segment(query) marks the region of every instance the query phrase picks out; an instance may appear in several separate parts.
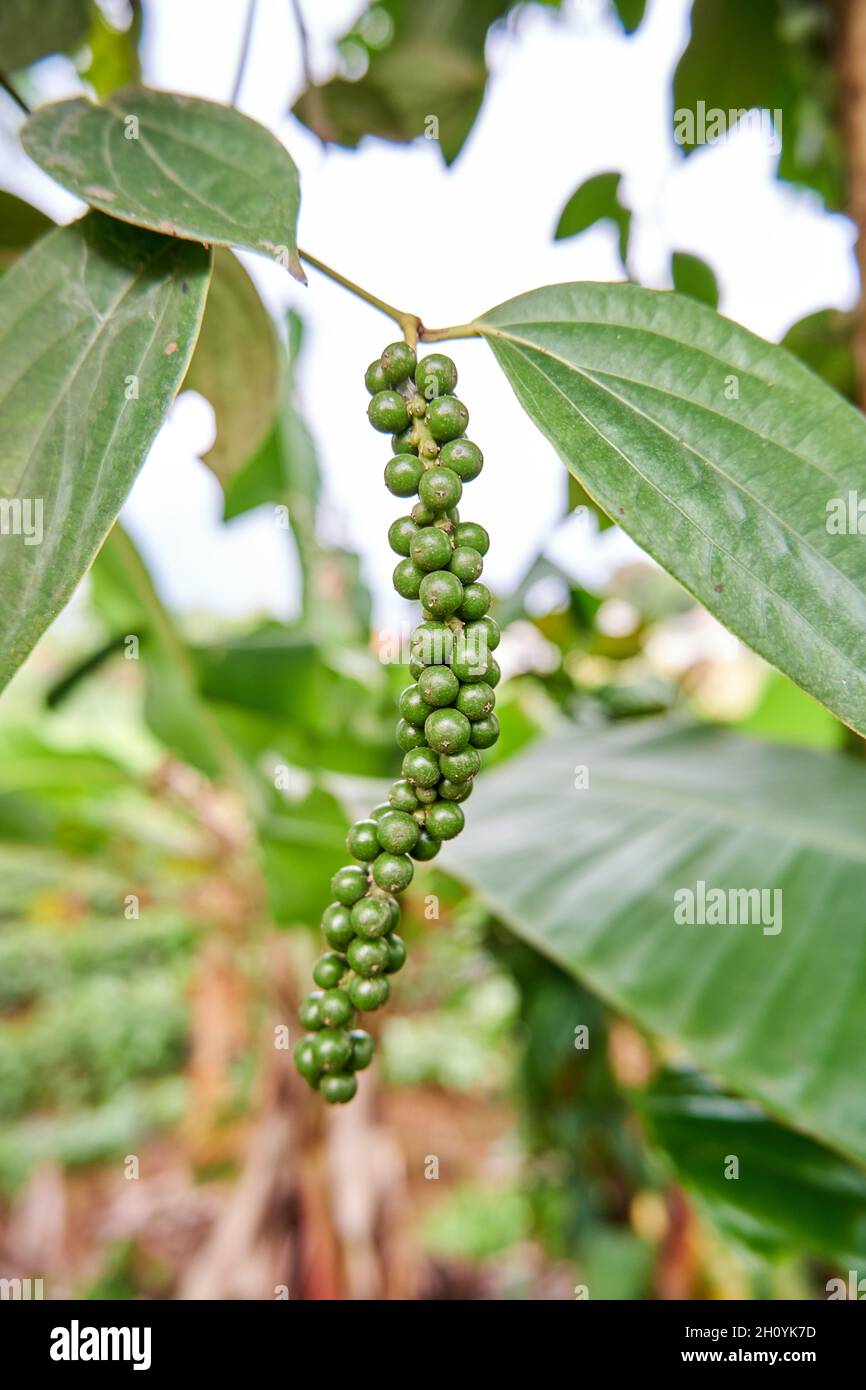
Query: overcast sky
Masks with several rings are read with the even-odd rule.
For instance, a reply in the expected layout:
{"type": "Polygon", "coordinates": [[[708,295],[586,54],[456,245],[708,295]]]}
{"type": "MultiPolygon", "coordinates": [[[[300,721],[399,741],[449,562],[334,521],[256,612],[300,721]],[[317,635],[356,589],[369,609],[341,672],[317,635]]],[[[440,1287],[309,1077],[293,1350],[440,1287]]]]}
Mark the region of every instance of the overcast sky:
{"type": "MultiPolygon", "coordinates": [[[[490,46],[491,83],[481,115],[456,165],[448,172],[430,141],[403,147],[368,139],[358,153],[325,150],[285,113],[303,83],[289,0],[260,0],[240,107],[277,132],[302,171],[300,243],[342,272],[435,325],[463,321],[524,290],[555,281],[622,278],[612,229],[602,226],[566,243],[551,240],[563,203],[586,177],[606,169],[623,171],[625,199],[636,209],[632,265],[644,284],[666,287],[671,250],[690,250],[712,263],[722,287],[722,311],[768,338],[778,338],[793,321],[820,307],[852,305],[857,293],[852,227],[846,218],[826,215],[816,197],[774,181],[775,153],[757,131],[743,131],[684,160],[670,138],[670,75],[687,38],[688,0],[650,0],[647,20],[633,39],[602,18],[595,0],[563,4],[564,16],[531,6],[521,18],[519,38],[499,34],[490,46]]],[[[189,393],[179,398],[124,511],[124,519],[145,552],[163,596],[177,609],[290,615],[296,602],[294,567],[286,562],[285,537],[263,512],[222,525],[219,486],[197,458],[213,439],[212,413],[206,403],[189,393]]],[[[401,612],[388,582],[393,561],[384,535],[397,505],[380,482],[389,445],[365,423],[364,367],[395,334],[386,319],[312,272],[306,290],[263,259],[244,258],[275,313],[292,304],[309,327],[300,385],[326,479],[328,535],[361,551],[383,621],[401,612]]],[[[452,345],[473,437],[485,451],[486,467],[462,513],[485,524],[494,538],[486,569],[493,587],[510,588],[556,527],[564,502],[564,466],[522,413],[484,343],[465,342],[452,345]]],[[[144,78],[153,85],[229,100],[247,0],[150,0],[144,78]]],[[[570,522],[552,538],[553,553],[588,581],[597,580],[631,545],[615,530],[596,541],[570,522]]],[[[362,7],[347,0],[306,1],[316,75],[324,80],[334,69],[333,41],[362,7]]],[[[9,154],[7,183],[65,219],[76,206],[21,156],[9,154]]],[[[70,64],[52,59],[39,69],[42,98],[75,90],[70,64]]]]}

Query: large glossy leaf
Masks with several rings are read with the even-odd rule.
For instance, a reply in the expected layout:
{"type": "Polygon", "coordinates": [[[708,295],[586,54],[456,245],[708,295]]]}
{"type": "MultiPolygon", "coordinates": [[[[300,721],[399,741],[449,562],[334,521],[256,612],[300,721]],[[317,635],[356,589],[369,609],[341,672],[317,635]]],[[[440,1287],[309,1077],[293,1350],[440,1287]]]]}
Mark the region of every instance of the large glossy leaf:
{"type": "Polygon", "coordinates": [[[214,272],[200,337],[183,387],[200,392],[212,404],[216,419],[216,440],[204,458],[224,487],[259,448],[272,426],[277,404],[277,347],[273,326],[252,281],[236,257],[225,248],[217,248],[214,260],[214,272]]]}
{"type": "Polygon", "coordinates": [[[621,284],[569,284],[535,290],[484,314],[478,323],[526,410],[599,505],[733,632],[861,733],[866,732],[866,553],[860,536],[828,533],[828,503],[866,485],[866,420],[785,350],[766,343],[708,308],[678,295],[621,284]]]}
{"type": "Polygon", "coordinates": [[[712,1219],[729,1235],[766,1256],[790,1253],[804,1249],[831,1259],[861,1266],[866,1252],[866,1174],[811,1139],[774,1123],[756,1105],[722,1094],[700,1075],[688,1071],[663,1074],[646,1093],[638,1093],[636,1100],[653,1140],[669,1154],[682,1181],[707,1205],[712,1219]]]}
{"type": "Polygon", "coordinates": [[[89,0],[4,0],[0,10],[0,69],[7,73],[28,66],[51,53],[69,52],[81,45],[87,37],[89,24],[89,0]]]}
{"type": "Polygon", "coordinates": [[[0,499],[4,501],[0,557],[0,686],[5,685],[82,578],[117,515],[183,378],[199,330],[210,273],[210,255],[200,247],[148,233],[94,214],[44,237],[0,281],[0,434],[5,442],[0,470],[0,499]]]}
{"type": "Polygon", "coordinates": [[[54,224],[46,215],[28,203],[5,191],[0,191],[0,266],[5,267],[12,263],[20,253],[42,235],[53,228],[54,224]]]}
{"type": "Polygon", "coordinates": [[[571,726],[479,780],[465,833],[445,853],[448,860],[525,939],[652,1031],[679,1044],[699,1065],[794,1126],[866,1160],[866,1052],[863,1023],[866,1006],[866,940],[862,925],[866,889],[866,770],[855,758],[762,744],[711,728],[639,723],[592,735],[571,726]],[[674,893],[703,881],[708,888],[781,890],[781,932],[767,935],[764,924],[684,925],[676,923],[674,893]],[[588,768],[589,789],[576,790],[575,773],[588,768]]]}
{"type": "Polygon", "coordinates": [[[26,152],[50,175],[81,198],[115,218],[183,238],[258,252],[285,265],[297,279],[305,280],[295,245],[299,190],[297,170],[286,148],[265,128],[234,109],[194,97],[128,86],[99,106],[79,97],[42,106],[25,122],[20,134],[26,152]]]}

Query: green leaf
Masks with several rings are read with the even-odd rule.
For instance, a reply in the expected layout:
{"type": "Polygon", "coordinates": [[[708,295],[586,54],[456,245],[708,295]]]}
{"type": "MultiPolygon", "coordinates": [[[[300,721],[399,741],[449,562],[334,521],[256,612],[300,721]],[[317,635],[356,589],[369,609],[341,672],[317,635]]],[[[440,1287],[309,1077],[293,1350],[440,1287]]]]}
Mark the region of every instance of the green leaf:
{"type": "Polygon", "coordinates": [[[446,850],[447,861],[521,937],[649,1030],[681,1047],[696,1064],[791,1125],[860,1160],[866,1160],[866,1111],[859,1102],[866,1086],[866,1051],[863,1046],[866,975],[862,909],[866,886],[866,845],[862,832],[866,771],[856,758],[754,742],[717,729],[658,722],[624,724],[598,734],[569,726],[478,781],[465,833],[446,850]],[[764,934],[775,904],[771,895],[761,923],[685,925],[675,922],[676,893],[701,882],[711,888],[781,890],[781,932],[764,934]],[[589,789],[575,789],[580,768],[588,769],[589,789]]]}
{"type": "Polygon", "coordinates": [[[522,405],[600,506],[733,632],[859,732],[866,732],[866,601],[862,537],[828,533],[829,505],[866,482],[866,420],[783,349],[766,343],[708,308],[682,297],[626,284],[571,284],[535,290],[484,314],[476,326],[488,340],[522,405]]]}
{"type": "Polygon", "coordinates": [[[0,475],[0,498],[7,503],[0,546],[0,687],[6,684],[54,617],[60,612],[91,563],[127,495],[183,378],[199,330],[210,273],[210,256],[202,248],[137,230],[95,214],[42,238],[0,281],[0,431],[5,442],[0,475]]]}
{"type": "Polygon", "coordinates": [[[487,79],[484,51],[489,26],[513,8],[513,0],[474,0],[470,6],[461,0],[441,0],[434,4],[408,4],[403,0],[386,0],[371,7],[340,43],[345,58],[364,67],[363,75],[355,82],[339,76],[322,86],[307,87],[292,112],[323,140],[354,148],[368,135],[405,143],[426,134],[432,114],[439,125],[435,135],[445,162],[451,164],[461,150],[481,106],[487,79]],[[381,28],[387,37],[382,43],[376,30],[381,28]]]}
{"type": "Polygon", "coordinates": [[[856,370],[852,344],[855,316],[854,312],[835,309],[825,309],[809,315],[792,325],[782,340],[782,345],[790,350],[835,389],[856,404],[857,390],[856,370]]]}
{"type": "Polygon", "coordinates": [[[674,251],[671,258],[671,272],[674,290],[707,305],[714,309],[718,307],[719,297],[719,289],[715,274],[710,266],[700,258],[689,253],[674,251]]]}
{"type": "Polygon", "coordinates": [[[82,78],[93,88],[100,100],[121,88],[140,83],[141,76],[138,47],[141,35],[141,4],[133,5],[131,22],[125,30],[118,29],[105,18],[95,3],[92,8],[91,25],[87,38],[88,63],[81,73],[82,78]]]}
{"type": "Polygon", "coordinates": [[[711,1217],[725,1232],[761,1254],[776,1256],[805,1249],[845,1266],[861,1264],[866,1252],[866,1174],[814,1141],[775,1124],[755,1105],[723,1094],[697,1073],[663,1073],[650,1090],[634,1097],[653,1141],[670,1155],[682,1181],[708,1205],[711,1217]],[[730,1158],[738,1160],[738,1171],[731,1177],[730,1158]]]}
{"type": "Polygon", "coordinates": [[[627,34],[631,34],[637,30],[643,20],[646,8],[646,0],[613,0],[613,4],[621,23],[627,34]]]}
{"type": "Polygon", "coordinates": [[[252,281],[236,257],[225,248],[215,250],[214,271],[200,336],[183,387],[203,394],[216,412],[216,442],[203,458],[224,487],[259,448],[271,428],[277,404],[277,347],[273,325],[252,281]]]}
{"type": "Polygon", "coordinates": [[[89,0],[4,0],[0,12],[0,70],[8,73],[29,66],[51,53],[68,53],[84,43],[89,29],[89,0]]]}
{"type": "Polygon", "coordinates": [[[130,86],[114,94],[100,107],[80,97],[45,105],[34,112],[21,129],[22,144],[32,159],[67,189],[114,218],[182,238],[258,252],[286,266],[297,279],[306,281],[297,253],[296,230],[299,202],[298,172],[288,152],[269,131],[237,110],[194,97],[130,86]]]}
{"type": "Polygon", "coordinates": [[[44,214],[28,203],[5,191],[0,191],[0,266],[6,267],[12,263],[20,253],[41,236],[53,228],[55,224],[44,214]]]}
{"type": "Polygon", "coordinates": [[[289,926],[305,923],[315,926],[330,899],[329,882],[335,870],[350,859],[344,842],[348,821],[337,800],[322,788],[314,788],[306,794],[294,800],[276,790],[271,791],[272,808],[259,826],[259,839],[271,913],[277,924],[289,926]]]}
{"type": "Polygon", "coordinates": [[[631,211],[620,201],[619,192],[622,174],[614,172],[605,172],[589,178],[577,189],[563,209],[555,233],[555,239],[560,240],[583,232],[600,220],[611,220],[619,231],[619,254],[624,267],[627,263],[631,222],[631,211]]]}

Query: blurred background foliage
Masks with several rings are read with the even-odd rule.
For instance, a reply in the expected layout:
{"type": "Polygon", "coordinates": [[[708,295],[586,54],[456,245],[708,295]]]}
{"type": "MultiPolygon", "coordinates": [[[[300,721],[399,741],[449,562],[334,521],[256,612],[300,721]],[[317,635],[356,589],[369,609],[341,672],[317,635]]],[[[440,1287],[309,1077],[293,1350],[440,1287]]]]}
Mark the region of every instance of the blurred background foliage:
{"type": "MultiPolygon", "coordinates": [[[[512,933],[487,905],[437,866],[421,866],[406,899],[410,963],[381,1022],[381,1058],[352,1111],[329,1116],[295,1084],[278,1029],[297,1035],[294,1010],[351,813],[375,800],[398,768],[393,711],[406,669],[383,658],[394,635],[371,630],[372,607],[357,557],[321,540],[319,464],[293,379],[304,331],[297,316],[273,324],[239,260],[220,252],[203,332],[187,379],[215,408],[218,441],[205,460],[223,485],[226,519],[269,507],[302,580],[298,620],[236,623],[203,612],[180,624],[163,604],[131,539],[118,524],[91,572],[85,609],[49,634],[0,706],[0,1265],[4,1274],[45,1273],[51,1292],[87,1297],[196,1296],[335,1296],[575,1298],[723,1297],[821,1297],[826,1279],[866,1253],[866,1178],[856,1166],[720,1089],[512,933]],[[718,1154],[740,1154],[744,1176],[734,1185],[721,1177],[718,1154]]],[[[502,738],[489,762],[506,762],[568,720],[587,731],[651,717],[719,722],[745,734],[850,758],[862,752],[831,714],[743,649],[650,562],[630,562],[598,593],[580,586],[542,551],[495,609],[503,631],[502,738]]],[[[491,24],[519,33],[520,3],[387,0],[366,7],[338,45],[339,74],[301,94],[294,113],[323,140],[354,149],[368,135],[408,142],[437,111],[443,160],[456,161],[486,92],[485,42],[491,24]]],[[[830,210],[847,205],[845,143],[835,51],[837,9],[811,0],[694,0],[691,39],[674,74],[674,105],[784,108],[786,125],[778,176],[814,189],[830,210]]],[[[145,5],[118,6],[15,1],[0,11],[0,65],[26,95],[38,60],[56,50],[73,56],[83,81],[100,97],[135,78],[145,5]]],[[[860,396],[852,349],[855,315],[827,309],[793,327],[786,344],[852,400],[860,396]]],[[[563,209],[556,237],[576,236],[604,217],[615,222],[626,275],[631,218],[614,171],[589,179],[563,209]]],[[[4,264],[43,230],[44,218],[2,193],[4,264]]],[[[715,274],[694,256],[673,253],[672,282],[684,293],[715,303],[715,274]]],[[[562,517],[579,513],[590,530],[613,525],[563,472],[562,517]]],[[[619,0],[611,8],[628,34],[642,23],[642,0],[619,0]]]]}

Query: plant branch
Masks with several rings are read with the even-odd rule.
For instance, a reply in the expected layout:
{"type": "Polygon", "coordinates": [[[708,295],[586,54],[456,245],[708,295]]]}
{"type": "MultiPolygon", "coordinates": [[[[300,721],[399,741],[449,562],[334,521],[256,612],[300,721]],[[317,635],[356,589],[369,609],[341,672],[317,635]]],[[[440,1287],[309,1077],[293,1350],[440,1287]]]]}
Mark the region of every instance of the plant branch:
{"type": "Polygon", "coordinates": [[[234,84],[230,101],[231,106],[236,107],[239,99],[250,49],[256,11],[257,0],[248,0],[248,3],[242,40],[234,84]]]}
{"type": "Polygon", "coordinates": [[[0,72],[0,86],[10,97],[24,114],[26,116],[32,114],[30,108],[17,92],[3,72],[0,72]]]}

